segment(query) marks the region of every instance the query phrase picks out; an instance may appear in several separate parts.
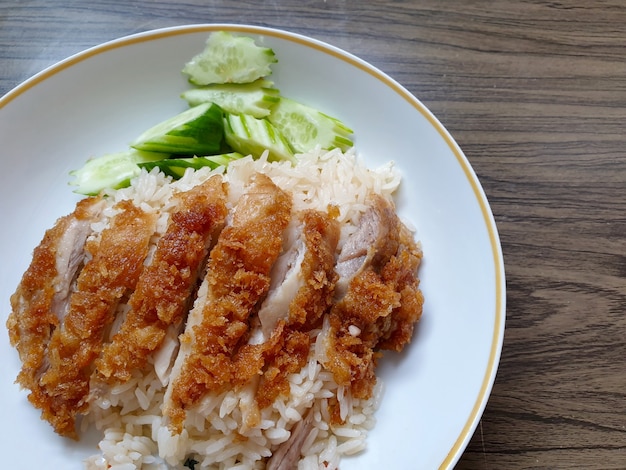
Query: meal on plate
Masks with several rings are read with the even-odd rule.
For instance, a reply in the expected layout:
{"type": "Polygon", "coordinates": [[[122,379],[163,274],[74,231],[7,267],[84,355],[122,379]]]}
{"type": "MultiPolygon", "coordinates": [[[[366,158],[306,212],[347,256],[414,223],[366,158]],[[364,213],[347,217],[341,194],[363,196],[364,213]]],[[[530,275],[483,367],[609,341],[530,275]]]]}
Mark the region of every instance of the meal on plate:
{"type": "Polygon", "coordinates": [[[91,425],[104,432],[97,454],[86,460],[86,469],[178,468],[245,469],[338,468],[341,457],[363,451],[383,389],[374,372],[383,350],[401,351],[410,341],[424,304],[417,273],[423,255],[412,231],[397,216],[392,196],[401,182],[391,163],[377,169],[368,169],[353,151],[352,131],[337,119],[281,95],[268,78],[275,54],[249,38],[219,31],[210,36],[205,49],[182,69],[193,86],[182,96],[190,105],[186,111],[145,131],[126,151],[93,159],[74,172],[76,191],[84,195],[73,212],[58,219],[34,251],[32,261],[11,299],[12,310],[6,324],[23,365],[16,382],[29,391],[28,399],[59,434],[76,439],[91,425]]]}

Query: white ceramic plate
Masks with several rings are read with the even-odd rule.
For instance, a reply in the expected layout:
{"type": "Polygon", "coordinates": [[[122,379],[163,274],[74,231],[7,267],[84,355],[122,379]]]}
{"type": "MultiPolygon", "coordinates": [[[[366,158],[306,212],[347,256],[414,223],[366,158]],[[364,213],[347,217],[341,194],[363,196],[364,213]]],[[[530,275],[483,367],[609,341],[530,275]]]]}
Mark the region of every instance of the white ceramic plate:
{"type": "MultiPolygon", "coordinates": [[[[496,228],[486,197],[468,161],[450,135],[424,105],[390,77],[361,60],[328,44],[286,32],[249,26],[219,25],[192,25],[148,32],[110,42],[69,58],[31,78],[0,99],[0,138],[4,176],[0,194],[4,224],[0,234],[0,294],[3,325],[10,309],[9,299],[30,261],[32,250],[56,218],[71,211],[78,198],[68,186],[68,172],[80,166],[87,157],[124,149],[133,138],[154,123],[171,116],[187,107],[178,94],[189,86],[180,71],[184,62],[201,50],[210,31],[227,29],[257,37],[260,42],[274,49],[279,59],[272,77],[283,94],[314,105],[349,124],[355,130],[357,150],[372,168],[393,159],[405,178],[397,199],[399,211],[417,227],[425,258],[420,272],[426,307],[412,344],[401,355],[387,354],[378,369],[387,386],[365,453],[342,461],[342,470],[362,468],[453,468],[471,437],[489,396],[499,360],[505,321],[505,284],[503,262],[496,228]]],[[[13,382],[21,365],[5,331],[0,334],[0,393],[4,409],[0,438],[4,468],[18,468],[27,463],[30,468],[82,469],[81,459],[96,452],[97,436],[90,436],[78,443],[57,437],[13,382]]]]}

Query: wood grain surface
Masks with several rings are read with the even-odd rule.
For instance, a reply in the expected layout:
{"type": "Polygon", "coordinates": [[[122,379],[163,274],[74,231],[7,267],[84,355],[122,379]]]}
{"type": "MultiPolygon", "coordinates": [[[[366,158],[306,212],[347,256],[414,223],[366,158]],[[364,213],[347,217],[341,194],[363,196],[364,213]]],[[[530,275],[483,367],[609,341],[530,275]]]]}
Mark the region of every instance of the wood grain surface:
{"type": "Polygon", "coordinates": [[[371,1],[321,0],[231,1],[3,0],[0,4],[0,95],[45,67],[86,48],[120,36],[161,27],[193,23],[245,23],[286,29],[326,41],[360,56],[398,80],[427,105],[453,135],[472,164],[487,194],[500,232],[507,275],[507,324],[501,362],[493,391],[480,424],[457,467],[461,469],[626,469],[626,148],[626,3],[622,0],[589,0],[555,1],[521,0],[465,1],[457,0],[371,1]]]}

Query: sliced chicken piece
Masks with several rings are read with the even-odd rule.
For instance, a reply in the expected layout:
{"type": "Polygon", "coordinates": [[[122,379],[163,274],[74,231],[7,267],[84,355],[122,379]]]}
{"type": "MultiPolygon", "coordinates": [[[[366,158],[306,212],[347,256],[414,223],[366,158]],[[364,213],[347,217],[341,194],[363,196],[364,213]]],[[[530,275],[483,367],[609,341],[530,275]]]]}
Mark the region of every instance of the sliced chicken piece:
{"type": "Polygon", "coordinates": [[[344,274],[345,293],[330,311],[321,339],[325,344],[326,359],[323,364],[333,372],[334,379],[339,385],[351,387],[352,395],[357,398],[370,398],[376,380],[374,369],[382,348],[400,351],[410,339],[414,325],[421,316],[423,300],[419,287],[417,272],[422,256],[421,250],[414,241],[411,233],[400,221],[390,205],[381,198],[375,198],[371,209],[366,212],[367,235],[362,235],[362,227],[352,236],[359,237],[359,243],[347,241],[352,252],[361,254],[350,259],[363,259],[362,263],[355,272],[344,274]],[[360,241],[370,242],[375,249],[368,249],[366,253],[353,247],[365,246],[360,241]],[[371,234],[386,234],[378,241],[371,234]]]}
{"type": "Polygon", "coordinates": [[[337,276],[334,271],[335,252],[340,233],[339,224],[327,214],[319,211],[307,210],[298,214],[298,222],[291,225],[286,244],[287,250],[275,264],[272,270],[272,286],[258,313],[262,332],[259,336],[253,332],[248,344],[241,348],[235,358],[234,379],[236,384],[245,384],[262,373],[256,393],[255,401],[260,409],[270,406],[280,394],[289,395],[288,376],[300,370],[306,364],[311,344],[310,330],[319,326],[323,315],[332,303],[334,286],[337,276]]]}
{"type": "Polygon", "coordinates": [[[340,227],[338,222],[322,212],[314,211],[305,211],[303,215],[304,227],[304,237],[306,250],[301,267],[301,275],[307,283],[300,288],[289,308],[288,325],[304,332],[320,326],[322,317],[333,303],[333,296],[337,280],[337,275],[334,271],[336,250],[340,234],[340,227]]]}
{"type": "Polygon", "coordinates": [[[168,326],[165,332],[165,335],[159,347],[154,353],[153,359],[155,372],[162,385],[165,386],[169,383],[171,371],[180,346],[179,340],[179,336],[184,326],[184,322],[182,325],[172,325],[168,326]]]}
{"type": "Polygon", "coordinates": [[[173,432],[181,432],[187,409],[197,404],[207,393],[221,390],[231,382],[233,375],[233,356],[238,346],[249,330],[249,317],[256,305],[267,293],[270,283],[270,270],[281,252],[283,233],[291,218],[292,197],[280,189],[265,175],[257,174],[253,178],[247,190],[237,203],[231,223],[224,228],[210,254],[207,272],[181,339],[181,347],[172,370],[172,377],[164,399],[164,413],[173,432]]]}
{"type": "Polygon", "coordinates": [[[292,228],[287,251],[279,258],[272,271],[272,283],[269,294],[258,313],[264,338],[268,338],[280,319],[284,319],[289,326],[310,329],[316,326],[323,314],[331,305],[333,292],[337,276],[333,271],[335,254],[340,232],[339,224],[323,212],[308,210],[300,214],[298,224],[292,228]]]}
{"type": "Polygon", "coordinates": [[[306,365],[310,350],[311,338],[308,332],[299,331],[285,326],[282,319],[273,333],[270,346],[263,351],[263,360],[264,370],[254,398],[259,408],[263,409],[271,405],[281,395],[288,396],[290,392],[290,387],[288,379],[289,375],[300,371],[306,365]]]}
{"type": "MultiPolygon", "coordinates": [[[[213,235],[217,235],[222,228],[227,215],[225,186],[220,176],[215,176],[188,191],[176,195],[175,208],[171,214],[166,232],[158,241],[151,263],[144,269],[128,302],[130,308],[120,329],[103,349],[101,357],[96,360],[96,369],[92,378],[92,394],[97,396],[98,392],[106,388],[103,384],[113,385],[127,382],[132,376],[133,370],[143,368],[151,355],[161,347],[166,336],[176,339],[185,317],[213,235]]],[[[160,370],[162,381],[178,345],[168,343],[165,355],[159,357],[160,370]]]]}
{"type": "Polygon", "coordinates": [[[77,277],[79,270],[83,265],[85,260],[85,251],[84,246],[88,237],[93,231],[91,227],[91,223],[97,220],[104,205],[103,200],[91,201],[87,200],[86,204],[89,206],[87,217],[86,219],[73,219],[63,235],[58,246],[56,262],[57,272],[63,274],[59,277],[59,281],[55,286],[55,296],[53,302],[52,310],[58,315],[61,324],[68,310],[71,288],[77,277]]]}
{"type": "Polygon", "coordinates": [[[37,403],[41,393],[38,386],[40,377],[49,368],[46,353],[52,332],[63,323],[68,307],[68,301],[71,289],[85,258],[84,246],[86,239],[92,232],[91,225],[100,215],[104,203],[99,196],[80,200],[72,213],[59,219],[53,227],[47,231],[42,241],[34,251],[32,261],[11,299],[12,310],[7,321],[11,344],[17,348],[22,364],[17,380],[22,387],[30,390],[29,400],[37,403]]]}
{"type": "Polygon", "coordinates": [[[397,249],[398,244],[397,237],[397,227],[398,221],[394,208],[391,203],[380,196],[374,195],[372,199],[369,209],[361,216],[357,230],[347,239],[338,257],[335,269],[339,276],[336,287],[335,296],[338,300],[344,296],[352,278],[372,264],[376,264],[392,255],[397,249]]]}
{"type": "Polygon", "coordinates": [[[93,360],[101,353],[104,330],[112,323],[119,302],[135,287],[148,252],[150,239],[155,230],[156,214],[145,212],[128,201],[122,201],[115,207],[121,211],[110,220],[110,226],[103,231],[100,238],[87,242],[86,249],[91,256],[77,278],[76,289],[70,297],[69,308],[63,324],[53,332],[48,351],[49,369],[41,376],[40,385],[42,393],[35,405],[42,409],[42,417],[50,422],[59,434],[76,438],[75,421],[77,414],[85,411],[93,360]]]}
{"type": "Polygon", "coordinates": [[[378,319],[376,327],[378,331],[378,339],[377,348],[400,352],[411,340],[415,325],[421,318],[424,300],[423,295],[419,287],[419,280],[417,274],[422,258],[422,252],[419,246],[414,241],[413,233],[402,223],[400,227],[399,247],[397,252],[381,270],[381,278],[386,285],[391,285],[400,296],[400,305],[387,317],[378,319]]]}
{"type": "Polygon", "coordinates": [[[254,334],[254,342],[261,343],[268,339],[280,319],[287,319],[289,311],[289,305],[300,288],[304,285],[305,281],[301,271],[301,267],[306,250],[303,234],[303,223],[298,219],[294,218],[294,222],[288,227],[284,252],[278,259],[271,270],[271,282],[267,298],[264,300],[258,313],[258,317],[260,324],[260,334],[254,334]]]}

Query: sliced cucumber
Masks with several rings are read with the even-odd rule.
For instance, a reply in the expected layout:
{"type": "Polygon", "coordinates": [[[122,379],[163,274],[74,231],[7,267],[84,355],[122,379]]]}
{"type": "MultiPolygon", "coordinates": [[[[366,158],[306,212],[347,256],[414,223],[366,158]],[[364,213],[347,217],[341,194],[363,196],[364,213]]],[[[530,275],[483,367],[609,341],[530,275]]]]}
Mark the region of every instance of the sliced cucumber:
{"type": "Polygon", "coordinates": [[[69,184],[76,187],[74,192],[85,195],[96,195],[102,190],[106,188],[116,189],[128,186],[132,178],[137,176],[140,172],[140,168],[137,164],[160,160],[167,158],[167,154],[159,153],[147,152],[131,149],[126,151],[108,154],[88,160],[80,169],[71,171],[70,175],[76,178],[69,184]]]}
{"type": "Polygon", "coordinates": [[[265,150],[269,150],[268,160],[273,161],[286,160],[296,163],[291,147],[280,131],[275,128],[267,119],[257,119],[251,116],[243,114],[235,114],[225,113],[225,122],[224,129],[226,142],[231,146],[233,150],[245,155],[250,154],[257,159],[265,150]]]}
{"type": "Polygon", "coordinates": [[[181,178],[184,174],[187,168],[191,168],[195,170],[205,167],[209,167],[214,169],[220,166],[227,166],[231,161],[244,157],[240,154],[232,151],[232,153],[216,155],[208,157],[173,158],[140,163],[137,165],[150,171],[157,166],[163,173],[177,179],[181,178]]]}
{"type": "Polygon", "coordinates": [[[245,84],[228,84],[208,85],[203,87],[190,89],[182,93],[181,97],[187,101],[190,106],[196,106],[203,103],[212,102],[218,105],[226,112],[237,114],[248,114],[259,119],[270,114],[270,110],[280,101],[279,90],[273,87],[273,82],[264,79],[260,79],[251,83],[245,84]]]}
{"type": "Polygon", "coordinates": [[[296,152],[305,152],[311,150],[317,145],[324,149],[339,148],[344,151],[353,146],[352,135],[354,131],[339,120],[321,112],[314,108],[288,98],[281,97],[280,101],[273,109],[268,119],[284,135],[296,152]]]}
{"type": "Polygon", "coordinates": [[[206,43],[205,49],[185,64],[182,72],[188,76],[190,82],[199,85],[204,85],[224,83],[249,83],[271,74],[271,64],[278,62],[272,49],[258,46],[251,37],[235,36],[226,31],[219,31],[211,34],[206,43]]]}
{"type": "Polygon", "coordinates": [[[218,166],[228,166],[229,163],[233,161],[244,157],[244,155],[240,153],[236,152],[232,152],[229,153],[204,157],[208,160],[214,163],[218,166]]]}
{"type": "Polygon", "coordinates": [[[130,146],[136,149],[146,151],[185,155],[210,155],[220,151],[223,135],[223,111],[218,105],[211,103],[206,103],[187,110],[149,129],[139,136],[130,146]]]}

